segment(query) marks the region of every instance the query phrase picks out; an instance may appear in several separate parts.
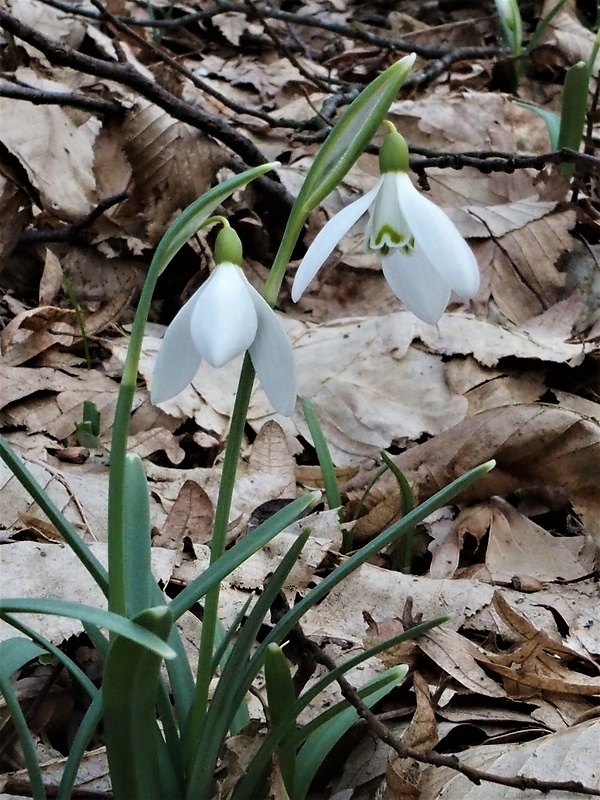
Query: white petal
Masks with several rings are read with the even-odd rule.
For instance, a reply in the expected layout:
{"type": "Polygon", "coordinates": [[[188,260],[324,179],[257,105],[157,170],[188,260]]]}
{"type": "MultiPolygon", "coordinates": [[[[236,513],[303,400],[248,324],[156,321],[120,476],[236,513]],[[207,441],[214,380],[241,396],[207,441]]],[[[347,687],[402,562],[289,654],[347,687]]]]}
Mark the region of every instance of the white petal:
{"type": "Polygon", "coordinates": [[[431,201],[422,195],[412,184],[407,174],[398,173],[398,193],[401,210],[417,244],[422,248],[426,256],[453,290],[464,298],[473,298],[479,287],[479,270],[477,262],[470,248],[446,214],[431,201]]]}
{"type": "Polygon", "coordinates": [[[248,289],[258,316],[258,329],[256,337],[249,349],[250,356],[260,382],[273,408],[280,413],[289,416],[294,410],[297,394],[295,362],[292,346],[284,328],[274,311],[264,299],[249,283],[248,289]]]}
{"type": "Polygon", "coordinates": [[[363,196],[347,206],[335,215],[320,231],[310,246],[297,271],[293,282],[291,295],[294,302],[298,300],[323,264],[346,233],[368,209],[374,200],[384,180],[380,178],[372,189],[363,196]]]}
{"type": "Polygon", "coordinates": [[[382,174],[382,186],[369,212],[369,222],[365,234],[365,240],[368,248],[375,250],[386,246],[390,248],[406,244],[411,239],[411,233],[403,217],[399,203],[398,195],[397,178],[400,173],[390,172],[382,174]]]}
{"type": "Polygon", "coordinates": [[[392,250],[389,255],[382,258],[383,271],[388,283],[396,295],[417,317],[430,324],[437,323],[449,301],[451,292],[449,287],[437,270],[427,258],[421,248],[417,245],[412,253],[408,255],[398,249],[392,250]]]}
{"type": "Polygon", "coordinates": [[[257,330],[257,314],[247,289],[248,283],[239,267],[230,263],[222,263],[216,267],[205,285],[205,290],[195,304],[191,321],[191,336],[198,351],[205,360],[214,367],[220,367],[247,350],[254,340],[257,330]]]}
{"type": "Polygon", "coordinates": [[[192,340],[190,325],[196,302],[205,290],[206,282],[194,294],[179,311],[168,327],[162,340],[153,373],[151,392],[151,402],[155,404],[167,401],[179,393],[191,382],[197,371],[201,361],[201,357],[192,340]]]}

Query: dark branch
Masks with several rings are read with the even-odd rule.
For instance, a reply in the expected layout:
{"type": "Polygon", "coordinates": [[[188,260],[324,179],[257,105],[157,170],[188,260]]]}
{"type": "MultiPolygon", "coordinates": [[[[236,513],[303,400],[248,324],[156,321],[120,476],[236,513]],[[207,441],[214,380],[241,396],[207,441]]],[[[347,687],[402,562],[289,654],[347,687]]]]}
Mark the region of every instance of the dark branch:
{"type": "Polygon", "coordinates": [[[106,198],[99,203],[88,215],[75,222],[57,229],[33,229],[25,231],[21,236],[19,240],[19,244],[35,244],[45,242],[72,242],[78,239],[83,230],[89,227],[108,209],[122,202],[128,198],[126,191],[122,193],[106,198]]]}
{"type": "Polygon", "coordinates": [[[74,107],[95,113],[121,115],[125,113],[124,109],[116,102],[99,98],[92,98],[76,93],[56,91],[52,92],[21,84],[10,82],[4,78],[5,82],[0,84],[0,96],[28,101],[36,105],[54,105],[74,107]]]}
{"type": "MultiPolygon", "coordinates": [[[[233,151],[243,162],[232,158],[232,167],[240,172],[248,166],[257,166],[266,163],[266,159],[255,145],[239,133],[228,123],[177,97],[139,71],[130,63],[123,63],[96,58],[75,50],[61,43],[52,41],[29,26],[19,21],[0,6],[0,25],[9,33],[25,41],[43,53],[52,64],[68,67],[98,77],[116,81],[132,89],[170,114],[175,118],[192,126],[215,138],[233,151]]],[[[255,182],[280,203],[291,206],[292,198],[281,184],[264,176],[255,182]]]]}

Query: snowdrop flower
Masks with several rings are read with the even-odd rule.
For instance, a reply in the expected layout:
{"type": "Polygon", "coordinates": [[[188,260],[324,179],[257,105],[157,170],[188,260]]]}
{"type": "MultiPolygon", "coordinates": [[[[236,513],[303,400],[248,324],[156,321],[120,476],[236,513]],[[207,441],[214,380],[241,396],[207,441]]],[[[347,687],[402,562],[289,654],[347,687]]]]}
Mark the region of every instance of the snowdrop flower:
{"type": "Polygon", "coordinates": [[[292,414],[296,400],[296,381],[293,351],[284,328],[271,307],[248,281],[239,265],[242,257],[241,244],[235,232],[228,225],[219,232],[215,248],[215,260],[217,265],[208,279],[181,309],[170,324],[161,343],[153,375],[151,399],[154,404],[167,401],[179,393],[192,381],[203,359],[217,369],[234,358],[248,351],[262,387],[275,410],[286,415],[292,414]]]}
{"type": "Polygon", "coordinates": [[[452,290],[465,299],[471,298],[476,294],[479,284],[479,269],[473,253],[447,215],[414,187],[408,175],[408,149],[404,138],[388,123],[391,129],[381,146],[379,159],[381,176],[371,190],[336,214],[319,233],[309,248],[297,271],[292,288],[292,300],[297,301],[320,268],[349,229],[368,211],[369,215],[365,236],[367,250],[380,252],[385,277],[393,292],[414,314],[427,323],[436,324],[449,301],[452,290]]]}

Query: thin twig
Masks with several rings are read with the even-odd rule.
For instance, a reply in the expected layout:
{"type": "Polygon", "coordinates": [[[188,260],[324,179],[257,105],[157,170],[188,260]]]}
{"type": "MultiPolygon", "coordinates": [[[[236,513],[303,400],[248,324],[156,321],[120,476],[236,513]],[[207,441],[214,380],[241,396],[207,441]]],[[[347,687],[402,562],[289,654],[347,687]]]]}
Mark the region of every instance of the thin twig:
{"type": "Polygon", "coordinates": [[[122,115],[126,112],[118,102],[97,98],[93,98],[76,93],[56,91],[48,91],[10,80],[4,76],[0,76],[4,83],[0,83],[0,96],[14,99],[25,100],[37,105],[51,105],[66,106],[78,108],[96,113],[105,114],[122,115]]]}
{"type": "MultiPolygon", "coordinates": [[[[590,796],[600,796],[600,789],[587,787],[578,781],[548,781],[522,776],[502,776],[477,769],[459,760],[456,756],[440,754],[432,750],[421,752],[405,745],[365,704],[356,690],[344,677],[340,676],[336,679],[343,696],[352,705],[374,735],[389,746],[402,758],[410,758],[422,763],[438,767],[446,767],[463,775],[476,785],[484,782],[525,790],[536,790],[543,793],[554,791],[568,792],[590,796]]],[[[338,665],[317,644],[312,642],[297,625],[292,633],[300,646],[311,654],[316,661],[332,672],[338,665]]]]}
{"type": "Polygon", "coordinates": [[[92,225],[105,211],[127,199],[129,195],[125,192],[103,199],[88,215],[70,224],[57,229],[34,229],[25,231],[19,239],[19,244],[36,244],[46,242],[72,242],[77,240],[82,231],[92,225]]]}
{"type": "MultiPolygon", "coordinates": [[[[231,158],[231,167],[239,172],[248,167],[265,164],[266,160],[259,148],[227,122],[176,96],[141,72],[131,62],[123,63],[93,57],[50,39],[14,17],[5,9],[0,6],[0,24],[9,33],[21,39],[42,52],[52,64],[66,66],[97,77],[116,81],[136,91],[146,99],[154,103],[175,118],[189,124],[220,141],[240,158],[231,158]]],[[[274,179],[263,176],[254,182],[284,208],[290,208],[293,200],[285,188],[274,179]]]]}

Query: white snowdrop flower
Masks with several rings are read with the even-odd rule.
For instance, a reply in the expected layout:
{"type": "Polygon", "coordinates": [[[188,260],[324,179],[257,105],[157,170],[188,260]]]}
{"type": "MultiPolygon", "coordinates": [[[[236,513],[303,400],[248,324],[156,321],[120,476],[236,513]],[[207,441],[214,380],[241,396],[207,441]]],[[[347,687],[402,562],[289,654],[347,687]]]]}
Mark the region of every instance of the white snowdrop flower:
{"type": "Polygon", "coordinates": [[[218,235],[215,250],[215,258],[217,265],[208,279],[181,309],[168,327],[160,347],[153,374],[151,397],[153,404],[164,402],[180,393],[193,379],[203,359],[217,369],[236,357],[248,351],[258,377],[271,404],[276,411],[289,416],[293,411],[296,400],[296,377],[293,351],[285,330],[271,307],[247,280],[241,268],[241,243],[232,228],[224,227],[218,235]]]}
{"type": "Polygon", "coordinates": [[[380,252],[385,277],[393,292],[414,314],[427,323],[436,324],[449,301],[452,290],[465,299],[473,298],[479,288],[479,269],[472,251],[447,215],[414,187],[408,175],[408,149],[404,139],[393,127],[381,146],[379,159],[381,176],[371,190],[336,214],[323,228],[310,246],[296,273],[292,288],[292,300],[297,301],[320,268],[349,229],[368,211],[369,217],[365,238],[366,249],[380,252]]]}

